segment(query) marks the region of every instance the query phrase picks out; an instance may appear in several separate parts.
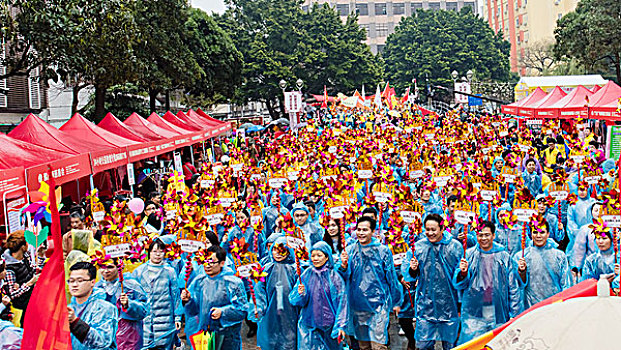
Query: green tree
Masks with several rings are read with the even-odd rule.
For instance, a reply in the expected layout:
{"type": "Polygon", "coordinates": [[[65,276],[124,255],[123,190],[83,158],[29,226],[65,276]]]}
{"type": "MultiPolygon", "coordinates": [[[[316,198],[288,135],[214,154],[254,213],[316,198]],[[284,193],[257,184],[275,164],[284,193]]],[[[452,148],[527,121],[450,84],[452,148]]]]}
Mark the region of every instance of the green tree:
{"type": "Polygon", "coordinates": [[[189,16],[187,0],[137,0],[135,4],[134,18],[139,29],[139,40],[136,44],[137,67],[140,71],[138,84],[148,92],[151,112],[156,110],[156,98],[159,93],[189,85],[196,79],[200,79],[204,74],[203,70],[199,67],[193,54],[188,47],[188,33],[185,26],[189,16]]]}
{"type": "Polygon", "coordinates": [[[195,99],[216,103],[234,97],[235,89],[241,85],[241,74],[243,63],[243,59],[232,40],[225,30],[218,25],[212,16],[199,9],[191,8],[189,17],[185,25],[187,33],[187,44],[189,49],[194,55],[195,60],[204,73],[200,78],[195,79],[186,87],[188,91],[195,99]]]}
{"type": "Polygon", "coordinates": [[[452,86],[451,72],[455,70],[463,75],[469,70],[473,71],[479,81],[486,80],[507,81],[511,78],[509,60],[510,44],[499,34],[495,34],[486,22],[472,13],[470,7],[465,7],[460,12],[448,11],[419,10],[410,17],[404,17],[391,35],[387,39],[383,55],[385,63],[385,79],[398,88],[403,89],[410,85],[414,77],[421,83],[428,78],[430,83],[448,87],[452,86]]]}
{"type": "Polygon", "coordinates": [[[577,59],[587,70],[592,72],[597,71],[607,73],[611,70],[615,73],[617,81],[621,83],[621,25],[621,2],[617,0],[581,0],[578,4],[575,11],[563,16],[557,23],[555,34],[556,43],[554,48],[556,56],[560,59],[565,57],[577,59]]]}

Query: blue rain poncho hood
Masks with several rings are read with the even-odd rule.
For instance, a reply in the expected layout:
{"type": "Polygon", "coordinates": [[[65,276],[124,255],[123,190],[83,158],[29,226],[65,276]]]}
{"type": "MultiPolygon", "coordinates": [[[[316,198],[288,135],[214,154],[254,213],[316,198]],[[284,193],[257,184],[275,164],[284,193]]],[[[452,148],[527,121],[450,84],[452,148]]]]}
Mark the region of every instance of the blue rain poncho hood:
{"type": "Polygon", "coordinates": [[[324,266],[328,266],[326,267],[331,268],[334,266],[334,262],[331,248],[327,243],[323,241],[320,241],[315,243],[312,247],[311,252],[317,250],[321,252],[327,256],[328,260],[324,266]]]}
{"type": "Polygon", "coordinates": [[[292,207],[291,212],[292,217],[295,213],[297,211],[301,210],[309,214],[309,210],[307,206],[302,202],[298,202],[292,207]]]}
{"type": "Polygon", "coordinates": [[[295,262],[294,252],[292,248],[290,248],[287,244],[286,237],[283,235],[273,235],[271,236],[276,236],[273,240],[273,244],[270,246],[269,253],[267,257],[270,262],[287,264],[291,264],[295,262]],[[273,251],[275,244],[284,244],[284,245],[287,249],[288,253],[287,257],[282,261],[278,262],[273,258],[273,251]]]}

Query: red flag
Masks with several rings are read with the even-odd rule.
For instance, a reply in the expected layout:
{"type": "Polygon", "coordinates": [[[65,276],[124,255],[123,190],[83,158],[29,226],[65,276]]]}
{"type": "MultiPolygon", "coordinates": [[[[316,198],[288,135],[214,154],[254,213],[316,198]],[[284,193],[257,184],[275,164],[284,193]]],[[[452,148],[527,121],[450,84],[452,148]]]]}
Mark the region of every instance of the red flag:
{"type": "Polygon", "coordinates": [[[402,97],[401,102],[403,104],[409,100],[409,97],[410,87],[408,87],[405,92],[404,96],[402,97]]]}
{"type": "Polygon", "coordinates": [[[381,95],[385,100],[390,100],[390,92],[389,82],[387,82],[384,90],[381,95]]]}
{"type": "Polygon", "coordinates": [[[71,350],[71,340],[68,319],[65,291],[65,275],[63,261],[62,240],[60,228],[60,219],[56,201],[55,184],[50,168],[48,173],[50,178],[49,185],[50,190],[49,196],[51,216],[51,234],[55,249],[44,267],[31,295],[26,312],[23,326],[24,330],[21,349],[26,350],[36,349],[41,350],[71,350]]]}
{"type": "Polygon", "coordinates": [[[327,102],[328,102],[328,98],[327,89],[325,85],[324,84],[324,88],[323,99],[324,99],[322,103],[321,108],[326,108],[328,107],[327,102]]]}

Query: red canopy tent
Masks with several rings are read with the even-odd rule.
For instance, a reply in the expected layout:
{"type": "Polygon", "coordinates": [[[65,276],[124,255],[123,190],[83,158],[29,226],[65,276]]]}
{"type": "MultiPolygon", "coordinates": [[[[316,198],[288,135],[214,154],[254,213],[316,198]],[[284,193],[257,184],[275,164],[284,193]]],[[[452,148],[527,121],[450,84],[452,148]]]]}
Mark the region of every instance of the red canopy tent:
{"type": "Polygon", "coordinates": [[[199,131],[209,128],[209,126],[204,124],[206,123],[201,120],[196,120],[183,112],[184,111],[178,111],[176,117],[187,125],[191,125],[192,126],[199,129],[199,131]]]}
{"type": "Polygon", "coordinates": [[[558,101],[551,105],[541,109],[541,113],[551,113],[550,118],[564,118],[562,119],[573,118],[578,116],[586,103],[587,97],[593,94],[590,90],[585,87],[580,85],[558,101]]]}
{"type": "Polygon", "coordinates": [[[179,118],[171,112],[167,111],[162,117],[163,119],[176,126],[182,128],[195,132],[202,130],[203,129],[199,126],[192,124],[189,123],[179,118]]]}
{"type": "Polygon", "coordinates": [[[73,154],[47,148],[12,138],[0,132],[0,169],[7,169],[19,167],[29,167],[53,161],[71,156],[73,154]]]}
{"type": "Polygon", "coordinates": [[[607,105],[607,104],[612,102],[616,102],[621,95],[621,87],[616,84],[611,80],[589,98],[588,108],[590,108],[607,105]]]}
{"type": "Polygon", "coordinates": [[[51,149],[62,152],[76,154],[87,153],[91,151],[105,149],[110,147],[90,142],[85,139],[79,139],[65,132],[59,130],[52,126],[33,114],[30,114],[16,127],[8,134],[11,137],[26,142],[51,149]]]}
{"type": "Polygon", "coordinates": [[[181,134],[176,132],[168,130],[150,122],[142,117],[136,113],[132,113],[123,123],[131,127],[136,131],[152,139],[156,137],[163,139],[173,138],[181,134]]]}
{"type": "Polygon", "coordinates": [[[140,132],[135,130],[129,126],[123,123],[119,120],[111,113],[107,113],[103,120],[99,122],[98,126],[106,130],[115,134],[123,137],[137,142],[146,142],[152,139],[143,136],[140,132]]]}
{"type": "Polygon", "coordinates": [[[135,144],[138,142],[117,135],[100,127],[89,121],[78,113],[77,113],[59,129],[62,131],[69,132],[77,139],[90,140],[99,144],[109,145],[109,147],[121,147],[135,144]]]}
{"type": "Polygon", "coordinates": [[[210,120],[217,123],[217,124],[214,128],[211,132],[210,136],[213,137],[218,135],[231,129],[231,123],[229,122],[222,121],[214,118],[210,116],[201,109],[199,107],[196,112],[205,119],[210,120]],[[215,128],[216,126],[217,128],[216,130],[215,128]]]}
{"type": "Polygon", "coordinates": [[[186,135],[194,132],[194,131],[183,128],[169,122],[162,118],[161,116],[154,112],[146,120],[159,127],[178,134],[181,135],[186,135]]]}
{"type": "Polygon", "coordinates": [[[206,125],[209,127],[208,128],[216,126],[219,126],[224,123],[214,119],[210,119],[202,116],[194,110],[190,109],[186,115],[196,121],[201,123],[201,125],[206,125]]]}
{"type": "Polygon", "coordinates": [[[614,119],[621,120],[621,96],[617,101],[613,101],[607,104],[590,108],[590,118],[599,119],[607,119],[609,120],[614,119]]]}
{"type": "MultiPolygon", "coordinates": [[[[544,118],[548,116],[545,113],[539,114],[538,113],[541,108],[545,108],[557,102],[561,99],[567,95],[567,93],[557,86],[545,97],[533,105],[533,109],[528,109],[524,108],[530,115],[529,116],[539,118],[544,118]]],[[[520,107],[519,110],[521,113],[524,107],[520,107]]],[[[523,115],[527,114],[520,114],[523,115]]]]}
{"type": "Polygon", "coordinates": [[[539,87],[533,91],[530,95],[521,100],[508,105],[501,106],[502,113],[507,114],[518,115],[518,111],[519,107],[525,106],[526,107],[530,104],[534,103],[544,98],[547,94],[539,87]]]}
{"type": "Polygon", "coordinates": [[[593,93],[594,93],[600,90],[601,88],[601,86],[597,85],[594,86],[594,87],[590,89],[593,93]]]}

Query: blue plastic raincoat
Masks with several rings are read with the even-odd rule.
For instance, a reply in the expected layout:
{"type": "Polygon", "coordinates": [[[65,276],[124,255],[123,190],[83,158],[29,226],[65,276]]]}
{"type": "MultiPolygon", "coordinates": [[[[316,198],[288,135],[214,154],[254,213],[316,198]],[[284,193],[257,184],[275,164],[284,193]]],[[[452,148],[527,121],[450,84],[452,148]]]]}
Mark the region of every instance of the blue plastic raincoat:
{"type": "Polygon", "coordinates": [[[535,198],[541,193],[542,189],[541,176],[535,171],[531,174],[525,169],[522,173],[522,178],[524,182],[524,186],[528,188],[532,196],[535,198]]]}
{"type": "Polygon", "coordinates": [[[101,289],[95,288],[87,300],[83,304],[78,304],[74,296],[69,305],[75,312],[76,317],[88,324],[90,328],[83,342],[80,342],[73,334],[71,334],[72,350],[92,350],[96,349],[107,350],[111,350],[116,349],[116,338],[118,318],[116,307],[105,300],[105,294],[101,289]]]}
{"type": "MultiPolygon", "coordinates": [[[[306,243],[306,247],[309,252],[311,248],[316,242],[322,241],[323,237],[323,228],[322,228],[311,220],[310,215],[303,225],[294,224],[301,230],[304,235],[306,243]]],[[[305,211],[308,215],[308,209],[302,202],[298,203],[292,208],[291,213],[292,217],[294,216],[295,212],[300,210],[305,211]]]]}
{"type": "MultiPolygon", "coordinates": [[[[268,255],[269,262],[265,265],[264,270],[267,275],[264,282],[260,282],[255,285],[255,292],[257,303],[257,310],[259,316],[257,338],[257,346],[264,350],[280,349],[287,350],[292,350],[296,349],[298,325],[297,325],[299,310],[289,302],[288,296],[296,282],[298,278],[296,271],[293,250],[288,248],[288,255],[285,260],[278,262],[272,258],[273,245],[268,255]]],[[[257,322],[254,311],[254,305],[249,302],[248,319],[257,322]]],[[[274,243],[283,243],[286,247],[286,239],[283,235],[276,239],[274,243]]]]}
{"type": "Polygon", "coordinates": [[[604,251],[600,251],[587,257],[584,265],[582,270],[582,274],[581,281],[582,281],[592,278],[598,280],[601,274],[609,274],[614,273],[614,269],[615,259],[614,249],[611,247],[604,251]]]}
{"type": "Polygon", "coordinates": [[[314,244],[312,250],[319,250],[329,258],[326,264],[320,268],[312,266],[304,271],[301,277],[301,281],[305,287],[305,294],[300,296],[298,289],[300,281],[297,282],[289,294],[289,300],[292,304],[301,308],[300,317],[298,323],[298,335],[297,350],[339,350],[343,348],[338,342],[338,332],[345,329],[347,325],[348,308],[347,293],[343,279],[333,268],[331,249],[328,244],[322,241],[314,244]]]}
{"type": "Polygon", "coordinates": [[[118,327],[116,335],[117,350],[140,350],[143,345],[143,320],[149,312],[148,299],[146,294],[141,285],[134,279],[127,277],[123,283],[123,292],[127,294],[129,299],[128,308],[124,311],[119,301],[121,294],[120,283],[118,279],[114,282],[100,281],[94,286],[104,292],[105,300],[116,306],[119,315],[118,322],[118,327]]]}
{"type": "Polygon", "coordinates": [[[185,305],[186,313],[192,316],[199,315],[199,330],[215,332],[218,343],[222,344],[221,350],[241,350],[241,322],[245,319],[248,301],[242,280],[234,275],[230,269],[224,269],[217,276],[211,277],[205,274],[197,276],[188,288],[191,298],[185,305]],[[222,308],[221,318],[215,320],[211,318],[211,308],[222,308]]]}
{"type": "Polygon", "coordinates": [[[592,228],[588,225],[584,225],[578,232],[574,240],[574,244],[571,251],[569,255],[569,265],[570,269],[575,269],[581,270],[587,257],[599,251],[595,242],[595,236],[592,228]]]}
{"type": "Polygon", "coordinates": [[[341,265],[338,270],[347,284],[349,307],[348,323],[346,332],[358,340],[369,341],[386,344],[388,340],[388,334],[389,314],[395,306],[399,306],[402,300],[402,287],[398,280],[391,252],[388,247],[380,244],[374,237],[368,245],[362,246],[359,241],[345,248],[349,257],[347,269],[343,270],[341,265]]]}
{"type": "Polygon", "coordinates": [[[486,252],[480,249],[478,245],[467,250],[466,256],[469,266],[466,276],[460,276],[461,269],[457,268],[453,276],[453,283],[456,289],[462,291],[461,323],[462,327],[458,343],[461,344],[471,340],[503,324],[520,313],[523,305],[516,275],[516,266],[505,248],[494,243],[492,249],[486,252]]]}
{"type": "Polygon", "coordinates": [[[150,311],[143,321],[143,343],[145,347],[163,346],[168,349],[172,344],[176,333],[175,322],[181,322],[180,297],[180,292],[177,286],[177,279],[175,271],[172,267],[167,264],[155,265],[150,262],[146,262],[133,271],[132,276],[140,283],[147,295],[149,300],[150,311]]]}
{"type": "MultiPolygon", "coordinates": [[[[570,287],[571,285],[571,278],[566,256],[563,252],[557,249],[556,243],[549,238],[547,244],[542,247],[530,246],[525,248],[524,255],[527,267],[526,274],[526,281],[524,282],[519,276],[517,277],[524,294],[524,309],[527,309],[533,305],[570,287]]],[[[513,259],[516,264],[522,256],[522,250],[513,255],[513,259]]]]}
{"type": "Polygon", "coordinates": [[[418,275],[414,276],[410,274],[410,261],[413,255],[410,249],[400,270],[406,281],[411,282],[417,282],[415,300],[416,322],[415,337],[416,341],[428,341],[439,340],[453,343],[457,340],[459,325],[458,302],[458,294],[451,281],[454,272],[463,256],[463,247],[446,233],[440,242],[431,243],[426,237],[416,242],[414,255],[419,263],[418,275]]]}
{"type": "Polygon", "coordinates": [[[597,201],[588,195],[584,198],[578,198],[578,201],[574,204],[569,206],[567,213],[567,223],[566,232],[569,238],[569,242],[566,249],[567,254],[570,255],[575,241],[575,238],[581,228],[585,225],[592,223],[592,217],[591,210],[592,204],[597,201]]]}
{"type": "Polygon", "coordinates": [[[275,206],[270,203],[269,206],[262,209],[263,222],[264,226],[264,233],[267,239],[274,232],[276,220],[279,215],[286,215],[289,211],[285,207],[281,205],[280,210],[275,206]]]}

